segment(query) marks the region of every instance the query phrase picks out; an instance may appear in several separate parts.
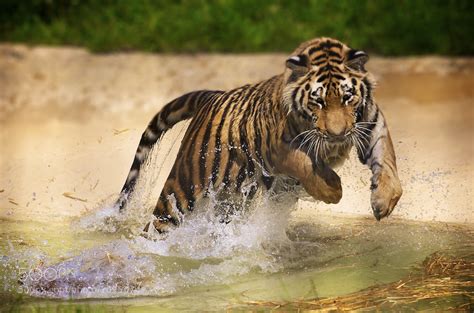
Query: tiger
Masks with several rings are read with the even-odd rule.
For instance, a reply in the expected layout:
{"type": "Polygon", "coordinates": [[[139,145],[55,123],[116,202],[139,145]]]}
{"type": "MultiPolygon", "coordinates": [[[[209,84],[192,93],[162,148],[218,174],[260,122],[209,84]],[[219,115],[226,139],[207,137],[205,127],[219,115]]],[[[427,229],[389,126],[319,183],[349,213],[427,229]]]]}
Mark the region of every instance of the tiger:
{"type": "Polygon", "coordinates": [[[285,62],[284,72],[261,82],[245,85],[228,91],[216,90],[200,90],[185,94],[169,102],[151,120],[142,135],[130,170],[116,203],[120,212],[124,211],[130,195],[134,190],[143,164],[155,144],[178,122],[191,119],[183,138],[174,164],[162,190],[153,212],[154,219],[145,226],[144,231],[150,231],[152,226],[160,233],[165,233],[182,224],[187,213],[192,212],[198,202],[209,196],[210,190],[217,190],[224,195],[240,195],[245,187],[246,196],[250,196],[258,190],[271,190],[278,178],[293,180],[314,200],[332,204],[338,203],[342,196],[341,180],[334,170],[348,158],[351,148],[355,147],[360,162],[368,166],[372,173],[370,184],[371,196],[370,201],[374,217],[379,220],[390,215],[402,195],[402,188],[398,175],[394,148],[384,115],[375,101],[373,95],[375,80],[365,67],[370,57],[366,52],[352,48],[333,38],[321,37],[302,43],[285,62]]]}

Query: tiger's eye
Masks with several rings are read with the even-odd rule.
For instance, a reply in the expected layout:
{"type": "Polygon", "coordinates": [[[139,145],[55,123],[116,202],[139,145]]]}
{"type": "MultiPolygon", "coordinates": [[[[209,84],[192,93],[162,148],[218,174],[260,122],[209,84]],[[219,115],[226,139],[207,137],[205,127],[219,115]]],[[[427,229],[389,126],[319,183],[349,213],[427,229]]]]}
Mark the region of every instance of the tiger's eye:
{"type": "Polygon", "coordinates": [[[348,93],[344,94],[342,100],[344,101],[342,102],[346,102],[348,101],[352,98],[352,94],[348,93]]]}

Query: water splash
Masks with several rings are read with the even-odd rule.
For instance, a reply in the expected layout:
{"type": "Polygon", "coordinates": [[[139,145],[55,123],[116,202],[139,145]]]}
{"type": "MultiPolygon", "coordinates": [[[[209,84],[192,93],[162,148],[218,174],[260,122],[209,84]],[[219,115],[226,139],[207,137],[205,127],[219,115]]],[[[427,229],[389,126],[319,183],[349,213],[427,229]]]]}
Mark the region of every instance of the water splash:
{"type": "MultiPolygon", "coordinates": [[[[278,261],[281,249],[287,249],[290,244],[286,231],[290,211],[288,202],[279,202],[274,199],[260,195],[246,211],[235,215],[229,223],[222,223],[211,196],[210,200],[205,202],[190,215],[185,218],[182,225],[161,238],[154,240],[135,235],[84,251],[79,255],[49,266],[39,266],[30,270],[22,281],[23,287],[30,295],[55,298],[124,297],[143,295],[166,295],[191,286],[204,285],[228,282],[234,277],[254,271],[267,273],[281,270],[284,265],[278,261]]],[[[125,219],[112,211],[109,206],[87,217],[76,225],[84,225],[88,229],[100,229],[111,231],[111,227],[101,225],[115,218],[125,223],[125,219]]]]}
{"type": "MultiPolygon", "coordinates": [[[[287,250],[291,244],[286,233],[290,213],[295,207],[295,199],[291,196],[276,197],[271,194],[263,195],[259,192],[252,201],[243,205],[243,209],[233,214],[230,220],[223,222],[218,199],[218,192],[211,190],[207,199],[203,201],[189,214],[185,216],[181,225],[166,235],[152,236],[151,240],[142,237],[142,231],[145,224],[154,218],[151,213],[158,194],[162,187],[158,182],[163,182],[168,171],[160,160],[169,156],[174,146],[166,142],[166,135],[163,143],[154,147],[144,166],[135,191],[128,200],[127,211],[120,213],[113,204],[106,204],[74,222],[73,227],[74,232],[102,232],[121,235],[120,239],[82,251],[79,255],[57,262],[45,260],[35,266],[30,266],[22,282],[22,286],[27,293],[34,296],[54,298],[98,298],[127,297],[141,295],[168,295],[188,287],[230,282],[233,277],[253,272],[262,273],[277,272],[283,268],[280,251],[287,250]],[[164,150],[160,147],[172,147],[164,150]]],[[[181,136],[186,125],[182,125],[172,137],[177,142],[176,136],[181,136]]]]}

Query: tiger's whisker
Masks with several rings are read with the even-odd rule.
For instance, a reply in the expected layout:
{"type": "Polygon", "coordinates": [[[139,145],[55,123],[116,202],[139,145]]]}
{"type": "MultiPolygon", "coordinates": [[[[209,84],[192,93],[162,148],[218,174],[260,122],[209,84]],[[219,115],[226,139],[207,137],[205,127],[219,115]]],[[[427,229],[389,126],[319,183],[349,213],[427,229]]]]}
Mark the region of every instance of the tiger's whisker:
{"type": "Polygon", "coordinates": [[[293,139],[290,143],[290,145],[298,138],[303,135],[308,133],[309,132],[314,131],[312,129],[304,131],[299,134],[294,138],[293,139]]]}
{"type": "Polygon", "coordinates": [[[355,124],[367,124],[372,125],[377,123],[375,122],[367,122],[361,121],[363,122],[358,122],[355,124]]]}
{"type": "Polygon", "coordinates": [[[368,128],[363,126],[357,125],[356,124],[355,129],[365,130],[364,131],[370,132],[373,131],[368,128]]]}
{"type": "Polygon", "coordinates": [[[352,139],[355,145],[357,150],[362,154],[363,152],[363,150],[357,137],[358,136],[351,135],[351,139],[352,139]]]}
{"type": "MultiPolygon", "coordinates": [[[[368,135],[361,133],[357,130],[354,131],[356,132],[354,132],[356,136],[360,139],[365,141],[367,145],[370,144],[370,137],[368,135]]],[[[365,147],[365,144],[364,145],[365,147]]]]}
{"type": "Polygon", "coordinates": [[[301,143],[298,148],[298,150],[302,147],[313,138],[314,134],[311,132],[309,132],[303,139],[301,143]]]}
{"type": "Polygon", "coordinates": [[[370,138],[370,134],[369,134],[362,130],[357,128],[354,128],[353,130],[354,132],[363,136],[367,138],[370,138]]]}

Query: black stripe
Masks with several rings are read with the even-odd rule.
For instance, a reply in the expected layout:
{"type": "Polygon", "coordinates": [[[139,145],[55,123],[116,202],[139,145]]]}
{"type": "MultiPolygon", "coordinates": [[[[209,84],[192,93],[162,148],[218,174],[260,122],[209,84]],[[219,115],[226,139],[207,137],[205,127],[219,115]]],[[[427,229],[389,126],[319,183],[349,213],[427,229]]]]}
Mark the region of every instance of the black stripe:
{"type": "MultiPolygon", "coordinates": [[[[164,192],[165,191],[161,192],[159,199],[163,204],[165,211],[166,211],[167,205],[168,200],[164,193],[164,192]]],[[[160,213],[163,214],[168,214],[168,212],[163,212],[160,213]]]]}
{"type": "MultiPolygon", "coordinates": [[[[229,157],[226,166],[223,180],[224,188],[230,188],[230,177],[231,173],[230,172],[236,158],[236,149],[234,141],[233,134],[232,125],[229,125],[228,132],[229,157]]],[[[235,90],[236,91],[235,100],[235,105],[239,107],[233,109],[231,113],[228,120],[233,122],[234,116],[239,115],[241,111],[244,106],[244,104],[241,99],[243,94],[246,90],[244,88],[240,88],[235,90]]]]}
{"type": "Polygon", "coordinates": [[[334,71],[335,72],[343,74],[344,73],[343,70],[342,70],[338,67],[331,66],[331,71],[334,75],[334,71]]]}
{"type": "Polygon", "coordinates": [[[382,166],[379,162],[375,161],[371,164],[371,169],[372,169],[376,166],[380,167],[381,169],[382,167],[382,166]]]}
{"type": "MultiPolygon", "coordinates": [[[[325,59],[326,61],[327,55],[324,53],[323,53],[318,56],[312,59],[313,64],[314,63],[322,59],[325,59]]],[[[310,55],[312,54],[310,49],[310,55]]]]}
{"type": "Polygon", "coordinates": [[[329,49],[334,47],[342,49],[342,44],[341,44],[337,42],[332,42],[328,40],[323,42],[319,45],[319,49],[325,49],[323,50],[329,49]]]}
{"type": "Polygon", "coordinates": [[[326,65],[318,69],[318,71],[316,75],[316,76],[320,76],[322,73],[326,72],[331,71],[333,67],[331,65],[327,64],[326,65]]]}
{"type": "Polygon", "coordinates": [[[271,151],[270,147],[272,147],[271,140],[271,125],[268,130],[267,128],[266,145],[266,160],[270,168],[273,168],[273,165],[272,156],[275,154],[271,151]]]}
{"type": "Polygon", "coordinates": [[[379,110],[377,106],[376,109],[375,116],[373,120],[371,120],[367,121],[372,123],[367,126],[369,132],[373,132],[372,131],[375,127],[378,120],[379,112],[379,110]]]}
{"type": "Polygon", "coordinates": [[[134,158],[133,164],[132,162],[131,170],[136,170],[140,168],[141,162],[137,157],[136,155],[134,158]]]}
{"type": "Polygon", "coordinates": [[[154,133],[158,133],[161,131],[158,128],[158,119],[160,115],[160,113],[159,113],[155,115],[148,125],[148,127],[147,128],[151,130],[154,133]]]}
{"type": "Polygon", "coordinates": [[[221,142],[221,135],[222,129],[227,120],[227,115],[231,106],[233,99],[232,100],[231,98],[229,102],[224,102],[223,105],[225,105],[224,111],[219,125],[215,136],[215,156],[213,162],[211,174],[212,176],[211,180],[213,185],[214,185],[218,177],[220,164],[221,160],[222,145],[221,142]]]}
{"type": "Polygon", "coordinates": [[[249,151],[249,146],[246,137],[246,131],[241,129],[240,134],[241,143],[241,147],[243,150],[246,156],[247,160],[247,173],[248,177],[252,177],[254,173],[255,169],[255,164],[254,166],[253,160],[249,151]]]}
{"type": "Polygon", "coordinates": [[[373,153],[373,151],[375,147],[381,139],[387,137],[385,136],[380,136],[380,138],[379,136],[373,145],[372,145],[367,153],[365,153],[365,155],[362,161],[363,164],[367,164],[367,162],[371,157],[373,153]]]}
{"type": "Polygon", "coordinates": [[[320,50],[320,48],[318,47],[312,47],[308,52],[308,53],[310,56],[320,50]]]}
{"type": "Polygon", "coordinates": [[[206,167],[207,152],[210,138],[210,133],[211,135],[213,121],[216,114],[220,108],[218,105],[213,105],[211,116],[206,127],[206,130],[203,139],[201,143],[199,157],[199,173],[200,183],[202,187],[202,188],[206,189],[205,183],[206,167]]]}
{"type": "Polygon", "coordinates": [[[366,98],[365,97],[367,105],[371,103],[372,91],[372,86],[371,84],[367,78],[364,78],[363,82],[365,85],[367,89],[366,98]]]}
{"type": "Polygon", "coordinates": [[[239,170],[236,181],[236,188],[237,192],[240,192],[240,189],[246,177],[246,173],[248,172],[245,166],[242,166],[239,170]]]}
{"type": "Polygon", "coordinates": [[[298,104],[297,106],[296,97],[299,89],[297,86],[297,89],[296,87],[292,93],[291,97],[292,101],[292,106],[294,110],[298,110],[299,108],[298,104]]]}
{"type": "Polygon", "coordinates": [[[327,61],[325,58],[324,60],[317,62],[313,63],[313,65],[318,66],[322,65],[323,64],[327,63],[327,61]]]}
{"type": "Polygon", "coordinates": [[[335,58],[331,59],[328,61],[338,64],[342,64],[343,62],[343,60],[339,59],[333,59],[335,58]]]}
{"type": "Polygon", "coordinates": [[[194,184],[190,181],[186,180],[186,179],[185,175],[179,175],[178,177],[178,181],[180,188],[185,194],[186,198],[188,202],[188,206],[187,211],[192,211],[194,204],[195,199],[194,192],[194,184]]]}
{"type": "Polygon", "coordinates": [[[299,99],[299,103],[301,104],[304,103],[304,99],[306,94],[306,92],[303,88],[299,89],[301,90],[301,95],[299,99]]]}
{"type": "Polygon", "coordinates": [[[324,74],[320,76],[317,80],[318,84],[319,83],[327,79],[329,75],[328,74],[324,74]]]}
{"type": "Polygon", "coordinates": [[[172,101],[172,102],[170,105],[170,113],[173,112],[177,111],[183,108],[185,104],[195,93],[196,92],[192,92],[184,95],[172,101]]]}
{"type": "Polygon", "coordinates": [[[258,189],[258,186],[254,185],[252,185],[251,184],[250,189],[247,194],[247,199],[249,200],[253,199],[253,198],[255,195],[258,189]]]}
{"type": "MultiPolygon", "coordinates": [[[[367,121],[372,123],[370,124],[369,124],[365,127],[369,130],[365,130],[364,133],[368,134],[371,138],[373,130],[375,127],[378,120],[379,110],[377,106],[376,109],[375,118],[371,121],[367,121]]],[[[372,152],[374,146],[373,145],[369,155],[367,156],[366,152],[364,155],[359,154],[359,159],[361,163],[366,164],[366,163],[372,152]]],[[[367,107],[364,109],[367,110],[367,107]]]]}
{"type": "MultiPolygon", "coordinates": [[[[364,111],[365,107],[361,105],[361,103],[360,102],[356,110],[356,123],[361,122],[363,117],[363,109],[364,111]]],[[[365,101],[365,93],[364,86],[362,83],[359,88],[360,94],[361,94],[361,98],[364,99],[364,103],[365,101]]]]}
{"type": "MultiPolygon", "coordinates": [[[[191,178],[188,180],[194,184],[193,178],[194,166],[193,157],[195,153],[195,149],[201,145],[195,141],[198,134],[202,124],[208,115],[210,110],[214,107],[213,104],[217,97],[209,97],[209,99],[202,99],[207,102],[201,107],[197,117],[192,120],[192,122],[188,128],[188,132],[194,130],[194,133],[190,133],[189,137],[191,142],[189,151],[186,159],[186,163],[188,167],[187,175],[191,178]]],[[[188,139],[187,135],[184,139],[188,139]]],[[[219,93],[214,95],[220,95],[219,93]]]]}
{"type": "Polygon", "coordinates": [[[338,59],[342,58],[341,57],[341,55],[339,53],[332,50],[327,50],[325,51],[328,56],[335,57],[338,59]]]}
{"type": "Polygon", "coordinates": [[[153,139],[153,138],[148,137],[147,132],[148,131],[145,131],[142,136],[140,141],[139,146],[151,147],[152,146],[160,139],[161,131],[157,133],[155,133],[153,134],[157,137],[153,139]]]}
{"type": "Polygon", "coordinates": [[[193,92],[192,96],[188,98],[188,101],[186,101],[186,105],[188,106],[190,111],[195,112],[197,108],[199,108],[201,98],[210,92],[206,90],[200,90],[202,91],[194,92],[193,92]]]}
{"type": "MultiPolygon", "coordinates": [[[[255,154],[260,165],[265,169],[265,165],[261,150],[262,141],[261,132],[263,128],[262,123],[261,125],[262,120],[259,116],[260,110],[255,106],[256,107],[252,107],[252,116],[251,120],[255,123],[254,128],[254,148],[255,154]]],[[[259,94],[256,94],[257,99],[255,99],[255,103],[260,103],[263,101],[259,98],[263,95],[259,94]]]]}
{"type": "Polygon", "coordinates": [[[343,75],[336,74],[332,74],[332,78],[334,78],[340,80],[345,80],[345,77],[341,76],[343,75]]]}
{"type": "Polygon", "coordinates": [[[267,190],[269,190],[272,186],[274,181],[274,177],[272,176],[268,176],[262,175],[262,181],[267,190]]]}
{"type": "Polygon", "coordinates": [[[242,100],[241,98],[242,108],[243,104],[246,104],[249,98],[252,96],[255,89],[255,87],[251,85],[247,85],[245,86],[244,86],[247,92],[248,93],[244,94],[242,100]]]}
{"type": "Polygon", "coordinates": [[[223,180],[224,188],[229,188],[230,186],[230,172],[234,163],[235,153],[233,148],[230,148],[229,153],[229,159],[226,165],[224,176],[223,180]]]}
{"type": "Polygon", "coordinates": [[[258,127],[255,131],[254,141],[255,147],[255,153],[258,160],[261,166],[265,168],[265,164],[263,159],[261,150],[262,138],[260,132],[261,127],[258,127]]]}

